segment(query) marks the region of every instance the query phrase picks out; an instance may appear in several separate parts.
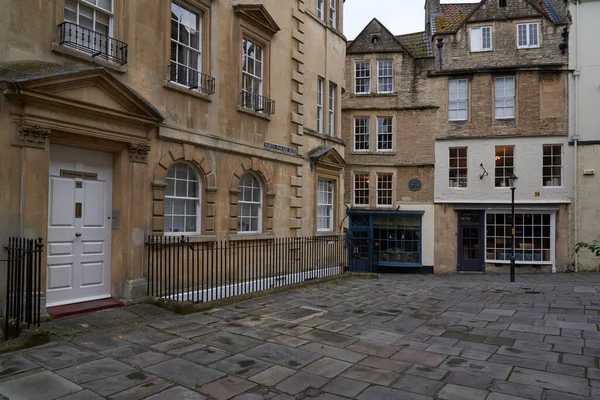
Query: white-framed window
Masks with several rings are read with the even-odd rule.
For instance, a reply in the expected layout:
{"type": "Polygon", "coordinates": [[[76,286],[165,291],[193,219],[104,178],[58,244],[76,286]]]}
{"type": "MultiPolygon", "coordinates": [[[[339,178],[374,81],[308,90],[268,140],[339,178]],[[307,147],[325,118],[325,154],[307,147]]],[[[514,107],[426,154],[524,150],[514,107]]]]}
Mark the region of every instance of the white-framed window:
{"type": "Polygon", "coordinates": [[[324,1],[326,0],[316,0],[316,15],[319,19],[324,21],[324,1]]]}
{"type": "MultiPolygon", "coordinates": [[[[113,0],[65,0],[64,5],[64,21],[79,25],[90,30],[106,36],[112,36],[113,0]]],[[[76,36],[75,31],[73,30],[71,35],[76,36]]],[[[78,34],[78,39],[82,35],[78,34]]]]}
{"type": "Polygon", "coordinates": [[[468,166],[467,157],[468,147],[460,147],[458,148],[449,148],[449,187],[459,187],[463,188],[468,186],[468,166]]]}
{"type": "Polygon", "coordinates": [[[393,60],[377,60],[377,93],[393,93],[393,60]]]}
{"type": "MultiPolygon", "coordinates": [[[[515,258],[518,263],[546,263],[551,262],[555,238],[553,234],[554,226],[553,215],[549,213],[521,212],[515,212],[515,258]]],[[[508,212],[487,212],[486,217],[486,262],[499,262],[508,263],[512,255],[512,214],[508,212]]]]}
{"type": "Polygon", "coordinates": [[[511,119],[515,118],[515,76],[510,76],[508,77],[499,77],[495,78],[495,119],[511,119]]]}
{"type": "Polygon", "coordinates": [[[336,4],[337,0],[329,0],[329,24],[332,28],[336,28],[337,24],[337,14],[336,12],[337,6],[336,4]]]}
{"type": "Polygon", "coordinates": [[[197,174],[190,166],[185,163],[179,162],[171,166],[167,172],[164,205],[164,229],[165,235],[187,235],[200,234],[201,184],[197,174]]]}
{"type": "Polygon", "coordinates": [[[317,84],[317,133],[323,134],[323,98],[324,80],[322,77],[318,77],[317,84]]]}
{"type": "Polygon", "coordinates": [[[201,35],[202,29],[202,14],[198,11],[189,7],[182,2],[173,0],[171,3],[171,39],[170,80],[188,87],[198,87],[202,86],[199,73],[202,71],[202,39],[201,35]]]}
{"type": "Polygon", "coordinates": [[[514,146],[496,146],[495,151],[495,187],[510,187],[509,179],[514,173],[514,163],[515,159],[514,154],[514,146]]]}
{"type": "Polygon", "coordinates": [[[517,48],[536,48],[540,46],[539,37],[539,23],[534,23],[517,24],[517,48]]]}
{"type": "Polygon", "coordinates": [[[492,50],[492,26],[483,26],[481,27],[474,27],[470,28],[470,36],[471,52],[490,51],[492,50]]]}
{"type": "Polygon", "coordinates": [[[262,46],[249,39],[244,38],[242,42],[242,106],[256,110],[261,110],[264,108],[262,103],[263,85],[263,74],[264,76],[263,60],[264,52],[262,46]]]}
{"type": "Polygon", "coordinates": [[[377,206],[392,206],[393,196],[393,173],[377,173],[377,206]]]}
{"type": "Polygon", "coordinates": [[[459,121],[468,119],[468,79],[451,79],[449,82],[449,121],[459,121]]]}
{"type": "Polygon", "coordinates": [[[559,144],[552,145],[543,145],[543,179],[542,179],[544,187],[558,187],[562,186],[562,171],[563,167],[562,160],[563,147],[559,144]]]}
{"type": "Polygon", "coordinates": [[[355,94],[366,94],[370,93],[370,61],[367,60],[355,61],[355,94]]]}
{"type": "Polygon", "coordinates": [[[335,85],[331,83],[329,85],[329,120],[328,118],[329,124],[329,135],[333,137],[335,136],[335,101],[336,85],[335,85]]]}
{"type": "Polygon", "coordinates": [[[358,172],[354,174],[354,206],[369,206],[369,174],[364,172],[358,172]]]}
{"type": "Polygon", "coordinates": [[[393,151],[393,117],[377,117],[377,152],[393,151]]]}
{"type": "Polygon", "coordinates": [[[262,187],[260,181],[254,174],[248,172],[240,179],[238,203],[238,232],[244,232],[257,233],[262,231],[262,187]]]}
{"type": "Polygon", "coordinates": [[[354,117],[354,151],[368,151],[370,147],[370,117],[354,117]]]}
{"type": "Polygon", "coordinates": [[[333,231],[334,203],[334,184],[333,180],[320,178],[318,181],[318,192],[317,215],[318,224],[317,229],[319,231],[333,231]]]}

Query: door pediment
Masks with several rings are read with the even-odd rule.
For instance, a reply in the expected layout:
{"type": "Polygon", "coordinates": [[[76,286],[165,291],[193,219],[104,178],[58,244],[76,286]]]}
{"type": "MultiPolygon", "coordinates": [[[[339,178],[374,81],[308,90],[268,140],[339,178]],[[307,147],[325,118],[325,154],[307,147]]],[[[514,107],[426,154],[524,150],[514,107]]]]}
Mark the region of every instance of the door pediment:
{"type": "Polygon", "coordinates": [[[314,165],[323,168],[338,171],[342,170],[345,167],[346,163],[344,159],[336,149],[332,147],[325,147],[316,149],[309,153],[309,157],[314,165]]]}

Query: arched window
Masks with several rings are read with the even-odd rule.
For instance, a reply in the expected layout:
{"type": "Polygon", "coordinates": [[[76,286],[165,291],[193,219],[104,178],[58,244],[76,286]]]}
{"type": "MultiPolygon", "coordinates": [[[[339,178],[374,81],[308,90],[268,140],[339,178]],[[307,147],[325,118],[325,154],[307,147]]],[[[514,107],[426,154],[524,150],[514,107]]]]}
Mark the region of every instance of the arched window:
{"type": "Polygon", "coordinates": [[[164,230],[165,234],[200,234],[200,227],[201,185],[197,174],[190,166],[184,163],[175,163],[167,172],[166,182],[164,212],[164,230]]]}
{"type": "Polygon", "coordinates": [[[260,182],[252,173],[247,173],[241,177],[240,182],[238,204],[238,232],[261,232],[262,226],[262,190],[260,182]]]}

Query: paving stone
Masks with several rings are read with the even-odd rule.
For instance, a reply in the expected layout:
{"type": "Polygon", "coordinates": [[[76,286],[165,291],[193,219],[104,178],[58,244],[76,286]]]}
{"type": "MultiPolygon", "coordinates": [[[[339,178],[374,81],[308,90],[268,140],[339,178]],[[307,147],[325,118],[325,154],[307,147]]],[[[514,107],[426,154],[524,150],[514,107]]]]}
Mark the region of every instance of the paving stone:
{"type": "Polygon", "coordinates": [[[330,321],[328,322],[318,326],[318,330],[319,329],[332,332],[338,332],[348,328],[352,326],[353,325],[337,321],[330,321]]]}
{"type": "Polygon", "coordinates": [[[148,372],[163,378],[180,384],[189,388],[193,388],[223,377],[225,374],[219,371],[199,365],[189,361],[181,359],[168,360],[168,361],[145,368],[144,370],[148,372]]]}
{"type": "Polygon", "coordinates": [[[217,400],[226,400],[231,398],[253,388],[256,384],[234,376],[229,376],[206,384],[199,389],[199,391],[217,400]]]}
{"type": "MultiPolygon", "coordinates": [[[[177,334],[180,336],[189,339],[193,339],[193,338],[205,335],[219,331],[216,328],[212,327],[205,326],[199,325],[201,327],[196,329],[179,333],[177,334]]],[[[248,332],[243,332],[246,333],[248,332]]]]}
{"type": "Polygon", "coordinates": [[[531,333],[512,331],[502,331],[499,335],[499,337],[512,338],[510,339],[521,340],[534,341],[543,342],[545,335],[535,333],[531,333]]]}
{"type": "Polygon", "coordinates": [[[102,400],[106,398],[104,397],[103,397],[89,390],[83,390],[70,395],[68,395],[64,397],[60,397],[60,399],[58,400],[102,400]]]}
{"type": "Polygon", "coordinates": [[[308,365],[301,370],[307,372],[327,378],[333,378],[335,377],[352,366],[353,364],[338,360],[326,357],[324,357],[308,365]]]}
{"type": "Polygon", "coordinates": [[[556,352],[573,354],[580,355],[581,355],[583,351],[582,347],[573,346],[556,344],[557,345],[553,345],[553,347],[552,351],[556,352]]]}
{"type": "Polygon", "coordinates": [[[326,356],[348,362],[356,363],[363,359],[367,357],[367,355],[358,353],[344,349],[339,348],[318,343],[311,343],[313,342],[307,344],[300,347],[300,349],[314,353],[320,354],[326,356]]]}
{"type": "Polygon", "coordinates": [[[190,390],[180,386],[176,386],[165,391],[146,398],[146,400],[200,400],[204,400],[207,398],[196,391],[190,390]]]}
{"type": "Polygon", "coordinates": [[[480,314],[488,314],[494,316],[503,316],[510,317],[514,315],[516,311],[515,310],[501,309],[494,309],[486,308],[481,311],[480,314]]]}
{"type": "Polygon", "coordinates": [[[322,388],[323,391],[350,398],[353,398],[369,386],[369,383],[359,381],[342,377],[338,377],[333,380],[322,388]]]}
{"type": "Polygon", "coordinates": [[[581,347],[584,346],[584,339],[570,337],[558,336],[549,335],[545,337],[544,341],[545,343],[565,345],[581,347]]]}
{"type": "Polygon", "coordinates": [[[77,365],[57,371],[58,374],[76,383],[83,383],[98,379],[105,378],[115,375],[129,373],[135,371],[129,366],[121,362],[111,359],[105,358],[77,365]]]}
{"type": "Polygon", "coordinates": [[[310,387],[316,388],[320,388],[329,382],[329,380],[320,376],[312,374],[302,371],[301,371],[288,378],[279,383],[275,388],[281,391],[289,394],[294,395],[301,392],[310,387]]]}
{"type": "Polygon", "coordinates": [[[155,377],[141,371],[133,371],[133,372],[100,379],[85,383],[82,384],[82,386],[104,396],[108,396],[113,394],[150,381],[154,379],[155,377]]]}
{"type": "MultiPolygon", "coordinates": [[[[479,343],[483,342],[486,338],[486,336],[478,335],[464,334],[466,333],[456,332],[448,330],[442,334],[442,337],[456,338],[457,339],[470,342],[479,343]]],[[[469,327],[463,327],[466,329],[469,327]]]]}
{"type": "Polygon", "coordinates": [[[308,340],[300,339],[296,337],[292,336],[283,335],[279,335],[268,340],[270,342],[276,343],[291,347],[298,347],[310,342],[308,340]]]}
{"type": "Polygon", "coordinates": [[[483,390],[477,389],[451,384],[446,384],[442,389],[437,396],[438,399],[451,400],[463,400],[467,399],[472,400],[484,400],[488,396],[488,392],[483,390]]]}
{"type": "MultiPolygon", "coordinates": [[[[393,345],[399,348],[410,348],[420,350],[425,350],[431,344],[422,342],[404,339],[399,339],[393,343],[393,345]]],[[[446,338],[451,340],[458,341],[458,339],[450,338],[446,338]]],[[[447,339],[442,337],[438,339],[447,339]]],[[[430,340],[433,339],[432,337],[430,340]]]]}
{"type": "Polygon", "coordinates": [[[397,352],[392,358],[393,359],[427,366],[432,367],[437,367],[446,359],[446,355],[442,355],[424,351],[406,348],[397,352]]]}
{"type": "Polygon", "coordinates": [[[232,355],[233,354],[216,348],[210,347],[204,347],[197,351],[192,353],[186,354],[183,358],[194,362],[203,365],[207,365],[232,355]]]}
{"type": "Polygon", "coordinates": [[[501,393],[496,392],[492,392],[487,398],[487,400],[526,400],[526,399],[522,397],[518,397],[501,393]]]}
{"type": "Polygon", "coordinates": [[[284,367],[277,365],[275,365],[249,378],[252,381],[265,386],[274,386],[278,383],[292,375],[296,373],[295,370],[284,367]]]}
{"type": "Polygon", "coordinates": [[[518,366],[531,369],[544,370],[547,368],[548,363],[545,361],[529,359],[510,356],[500,355],[492,355],[487,361],[503,364],[514,366],[518,366]]]}
{"type": "Polygon", "coordinates": [[[563,354],[561,362],[565,364],[575,365],[587,367],[597,367],[596,361],[594,357],[570,354],[563,354]]]}
{"type": "Polygon", "coordinates": [[[538,386],[548,389],[553,389],[581,395],[589,395],[588,381],[584,379],[580,378],[539,371],[516,367],[510,377],[508,381],[519,383],[538,386]]]}
{"type": "MultiPolygon", "coordinates": [[[[102,355],[68,344],[54,347],[48,349],[27,353],[27,357],[44,367],[48,369],[56,369],[68,367],[72,365],[85,363],[89,361],[93,361],[102,358],[102,355]]],[[[9,364],[1,366],[0,376],[6,375],[5,371],[9,371],[13,368],[22,369],[27,363],[31,364],[35,369],[35,365],[17,356],[6,358],[6,360],[13,360],[12,364],[21,359],[21,367],[9,364]]],[[[5,355],[0,358],[0,363],[4,364],[5,355]]]]}
{"type": "Polygon", "coordinates": [[[393,384],[392,387],[410,392],[412,392],[430,396],[433,396],[440,388],[444,386],[442,382],[425,378],[414,376],[406,375],[393,384]]]}
{"type": "Polygon", "coordinates": [[[546,370],[549,372],[585,378],[586,376],[586,369],[583,367],[563,364],[561,363],[548,363],[546,370]]]}
{"type": "Polygon", "coordinates": [[[134,355],[130,357],[122,358],[121,361],[123,362],[139,368],[144,368],[148,366],[152,365],[171,359],[172,357],[162,353],[149,351],[147,352],[141,353],[134,355]]]}
{"type": "MultiPolygon", "coordinates": [[[[528,341],[520,340],[516,340],[512,346],[504,346],[506,347],[510,347],[529,350],[544,351],[551,351],[553,347],[552,344],[546,343],[528,341]]],[[[546,337],[551,337],[550,335],[546,337]]]]}
{"type": "Polygon", "coordinates": [[[528,385],[510,382],[502,381],[495,380],[492,385],[490,390],[494,392],[498,392],[510,395],[516,396],[520,396],[527,399],[532,400],[540,400],[544,391],[542,388],[535,386],[528,385]]]}
{"type": "Polygon", "coordinates": [[[272,343],[268,343],[255,347],[245,352],[244,355],[250,357],[296,369],[301,368],[321,357],[321,355],[299,349],[287,347],[272,343]]]}
{"type": "Polygon", "coordinates": [[[439,366],[442,368],[452,371],[460,371],[470,373],[482,373],[494,379],[506,379],[508,376],[512,368],[508,366],[491,362],[474,360],[451,356],[439,366]]]}
{"type": "Polygon", "coordinates": [[[549,362],[558,362],[559,358],[559,354],[554,352],[520,349],[512,347],[506,347],[504,346],[498,349],[497,354],[529,359],[538,360],[549,362]]]}
{"type": "Polygon", "coordinates": [[[356,399],[361,400],[429,400],[432,398],[430,397],[418,394],[412,393],[397,389],[387,387],[377,386],[371,386],[359,395],[356,399]]]}
{"type": "MultiPolygon", "coordinates": [[[[124,391],[110,397],[111,400],[118,400],[147,399],[146,397],[151,395],[162,391],[168,388],[173,386],[173,383],[158,378],[151,381],[124,391]]],[[[174,400],[170,398],[166,400],[174,400]]]]}
{"type": "Polygon", "coordinates": [[[176,338],[174,335],[164,332],[148,327],[136,327],[120,333],[122,337],[127,340],[143,346],[149,346],[169,340],[176,338]]]}
{"type": "Polygon", "coordinates": [[[384,358],[388,358],[401,349],[392,345],[383,344],[362,340],[361,340],[347,347],[346,350],[370,355],[384,358]]]}
{"type": "Polygon", "coordinates": [[[83,390],[83,388],[54,373],[47,371],[36,373],[0,383],[0,393],[8,399],[15,400],[50,400],[83,390]]]}
{"type": "Polygon", "coordinates": [[[383,358],[372,356],[370,356],[359,362],[361,364],[370,367],[383,369],[398,372],[402,372],[411,366],[411,363],[383,358]]]}
{"type": "Polygon", "coordinates": [[[489,359],[491,357],[492,353],[483,352],[472,350],[463,350],[460,356],[463,358],[473,359],[478,360],[485,361],[489,359]]]}
{"type": "Polygon", "coordinates": [[[496,336],[490,337],[492,336],[488,336],[483,342],[485,344],[489,344],[499,346],[513,346],[515,339],[508,338],[496,336]]]}
{"type": "MultiPolygon", "coordinates": [[[[587,400],[591,399],[587,396],[580,396],[569,394],[562,392],[551,390],[550,390],[546,392],[544,400],[587,400]]],[[[591,398],[596,398],[597,397],[593,397],[591,398]]]]}
{"type": "Polygon", "coordinates": [[[411,375],[418,376],[430,379],[436,380],[440,380],[450,372],[445,369],[437,368],[433,368],[425,366],[419,365],[413,365],[407,369],[405,373],[411,375]]]}
{"type": "Polygon", "coordinates": [[[193,339],[194,341],[211,347],[215,347],[222,350],[233,353],[238,353],[259,345],[264,342],[241,335],[234,334],[227,332],[217,332],[215,333],[201,336],[193,339]]]}
{"type": "Polygon", "coordinates": [[[309,332],[303,334],[299,337],[306,340],[313,341],[329,345],[331,346],[343,348],[352,344],[358,341],[359,339],[331,332],[324,331],[316,329],[309,332]]]}
{"type": "Polygon", "coordinates": [[[278,395],[278,392],[273,389],[266,387],[261,386],[257,386],[252,389],[234,397],[233,400],[269,400],[273,398],[278,395]]]}
{"type": "MultiPolygon", "coordinates": [[[[0,356],[0,377],[4,377],[9,375],[18,373],[38,368],[38,365],[17,354],[5,354],[0,356]]],[[[35,356],[31,358],[35,360],[35,356]]],[[[29,355],[34,353],[28,353],[29,355]]]]}
{"type": "Polygon", "coordinates": [[[366,382],[373,383],[373,384],[386,386],[390,384],[399,377],[398,373],[391,371],[368,367],[361,365],[355,365],[349,369],[342,374],[342,376],[351,379],[355,379],[366,382]]]}
{"type": "Polygon", "coordinates": [[[294,308],[268,315],[272,318],[292,322],[299,320],[307,319],[307,317],[315,316],[317,314],[321,314],[323,311],[302,307],[294,308]]]}
{"type": "Polygon", "coordinates": [[[600,369],[596,368],[587,368],[587,376],[591,379],[593,379],[600,380],[600,369]]]}
{"type": "Polygon", "coordinates": [[[492,385],[493,381],[492,379],[484,375],[467,373],[459,371],[452,371],[445,377],[444,382],[451,383],[457,385],[470,387],[484,390],[488,390],[491,385],[492,385]]]}
{"type": "MultiPolygon", "coordinates": [[[[460,340],[454,338],[440,337],[432,337],[426,341],[428,342],[426,343],[441,345],[450,347],[451,346],[452,346],[460,340]]],[[[421,347],[419,350],[423,350],[421,347]]]]}
{"type": "Polygon", "coordinates": [[[255,375],[264,370],[271,368],[272,364],[256,359],[239,354],[237,354],[209,365],[209,367],[213,368],[231,375],[236,375],[245,378],[255,375]]]}
{"type": "Polygon", "coordinates": [[[466,341],[460,341],[454,345],[454,347],[466,350],[470,350],[489,353],[495,353],[498,348],[498,346],[487,344],[470,342],[466,341]]]}
{"type": "Polygon", "coordinates": [[[107,357],[116,358],[123,358],[130,357],[137,354],[143,353],[148,351],[147,348],[136,344],[130,343],[128,345],[111,349],[106,350],[101,352],[101,354],[107,357]]]}
{"type": "Polygon", "coordinates": [[[458,356],[462,352],[461,348],[454,347],[435,344],[433,344],[426,349],[426,351],[442,354],[458,356]]]}
{"type": "Polygon", "coordinates": [[[253,338],[256,339],[265,341],[272,338],[280,335],[279,333],[270,331],[263,329],[259,328],[255,328],[250,330],[243,333],[244,336],[248,336],[253,338]]]}
{"type": "Polygon", "coordinates": [[[272,320],[273,321],[268,321],[260,326],[262,329],[269,330],[290,336],[298,336],[313,330],[313,328],[302,325],[294,324],[282,321],[272,320]]]}
{"type": "Polygon", "coordinates": [[[581,330],[573,329],[562,328],[561,331],[561,337],[580,338],[582,338],[582,332],[581,330]]]}
{"type": "Polygon", "coordinates": [[[129,345],[130,344],[122,335],[110,334],[100,334],[96,335],[83,335],[73,338],[72,343],[90,350],[97,352],[101,352],[107,350],[129,345]]]}

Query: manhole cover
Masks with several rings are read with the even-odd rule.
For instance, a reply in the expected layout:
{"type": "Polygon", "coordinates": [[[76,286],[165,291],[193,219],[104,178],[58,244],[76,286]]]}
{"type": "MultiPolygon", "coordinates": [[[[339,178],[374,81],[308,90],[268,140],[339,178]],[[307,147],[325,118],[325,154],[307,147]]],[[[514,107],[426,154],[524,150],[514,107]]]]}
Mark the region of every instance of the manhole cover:
{"type": "Polygon", "coordinates": [[[268,315],[268,317],[275,319],[293,323],[298,322],[318,316],[324,315],[325,311],[319,309],[315,309],[307,307],[299,307],[295,308],[268,315]]]}

